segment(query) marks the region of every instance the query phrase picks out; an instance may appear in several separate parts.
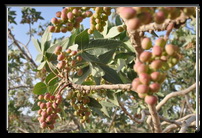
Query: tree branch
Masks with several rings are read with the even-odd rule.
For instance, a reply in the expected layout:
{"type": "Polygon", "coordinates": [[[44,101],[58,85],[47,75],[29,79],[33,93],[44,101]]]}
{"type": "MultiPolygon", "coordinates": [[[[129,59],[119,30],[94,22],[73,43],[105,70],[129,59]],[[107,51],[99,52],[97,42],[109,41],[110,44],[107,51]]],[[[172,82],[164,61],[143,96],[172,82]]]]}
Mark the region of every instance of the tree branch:
{"type": "Polygon", "coordinates": [[[150,105],[148,104],[149,111],[151,115],[154,127],[154,132],[157,133],[161,133],[162,132],[161,127],[160,121],[157,110],[156,109],[155,105],[150,105]]]}
{"type": "Polygon", "coordinates": [[[167,101],[173,97],[180,96],[187,94],[196,88],[196,83],[195,83],[189,87],[188,88],[177,92],[173,92],[167,95],[156,107],[157,112],[159,109],[160,111],[160,109],[167,101]]]}
{"type": "MultiPolygon", "coordinates": [[[[194,83],[194,84],[187,88],[187,89],[176,92],[172,92],[165,97],[156,107],[156,110],[159,111],[161,107],[165,104],[166,104],[167,101],[173,97],[180,96],[184,95],[190,92],[196,88],[196,83],[194,83]]],[[[147,122],[149,125],[151,121],[151,117],[149,117],[148,117],[147,122]]]]}
{"type": "Polygon", "coordinates": [[[81,91],[84,90],[94,90],[107,89],[111,89],[116,90],[117,89],[126,90],[130,90],[131,88],[131,84],[115,84],[109,85],[105,84],[101,85],[89,85],[91,86],[87,85],[82,85],[76,84],[72,84],[72,86],[74,89],[81,90],[81,91]]]}
{"type": "Polygon", "coordinates": [[[142,123],[145,119],[146,115],[145,117],[145,110],[142,110],[141,113],[141,119],[138,119],[132,116],[125,108],[122,102],[119,101],[119,104],[124,113],[130,117],[130,119],[137,123],[142,123]]]}
{"type": "Polygon", "coordinates": [[[177,18],[175,20],[167,19],[163,22],[165,23],[160,24],[154,23],[149,23],[151,24],[141,26],[137,31],[147,32],[156,31],[163,31],[167,29],[167,27],[171,22],[174,23],[174,27],[177,28],[182,25],[185,24],[187,19],[189,19],[191,18],[187,16],[183,13],[181,13],[181,15],[177,18]]]}
{"type": "Polygon", "coordinates": [[[26,58],[27,60],[31,62],[34,67],[37,68],[37,66],[35,62],[34,63],[33,59],[28,56],[26,52],[25,54],[25,52],[21,47],[18,42],[15,38],[10,29],[8,29],[8,33],[9,39],[10,37],[13,41],[13,42],[18,48],[26,58]]]}
{"type": "Polygon", "coordinates": [[[193,116],[191,117],[186,121],[183,123],[181,128],[179,132],[180,133],[185,133],[187,129],[190,125],[190,124],[196,120],[196,116],[193,116]]]}

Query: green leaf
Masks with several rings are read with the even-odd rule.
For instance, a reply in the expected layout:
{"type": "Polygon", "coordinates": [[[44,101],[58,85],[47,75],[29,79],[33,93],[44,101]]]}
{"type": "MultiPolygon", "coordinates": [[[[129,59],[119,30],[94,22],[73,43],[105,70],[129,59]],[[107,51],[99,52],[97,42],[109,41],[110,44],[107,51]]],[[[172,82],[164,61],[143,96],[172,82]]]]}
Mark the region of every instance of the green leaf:
{"type": "Polygon", "coordinates": [[[110,118],[110,116],[106,107],[104,105],[101,110],[106,116],[110,118]]]}
{"type": "Polygon", "coordinates": [[[119,35],[121,32],[118,31],[117,26],[115,26],[111,28],[105,38],[113,38],[119,35]]]}
{"type": "Polygon", "coordinates": [[[42,62],[38,67],[37,70],[40,70],[46,65],[46,61],[42,62]]]}
{"type": "Polygon", "coordinates": [[[115,50],[109,50],[111,51],[104,53],[106,54],[103,54],[98,57],[101,62],[102,63],[106,64],[110,62],[115,52],[115,50]]]}
{"type": "Polygon", "coordinates": [[[75,40],[75,44],[78,44],[78,49],[81,50],[86,49],[84,48],[88,45],[89,41],[89,36],[87,32],[87,29],[85,30],[76,36],[75,40]]]}
{"type": "Polygon", "coordinates": [[[122,25],[122,23],[121,19],[119,15],[117,15],[115,19],[115,22],[116,26],[122,25]]]}
{"type": "Polygon", "coordinates": [[[111,68],[107,66],[100,65],[101,68],[105,71],[105,75],[102,77],[109,82],[110,82],[114,84],[122,84],[122,82],[119,76],[116,71],[111,68]]]}
{"type": "Polygon", "coordinates": [[[118,59],[117,62],[117,66],[116,71],[119,72],[120,72],[122,68],[126,65],[126,63],[124,59],[118,59]]]}
{"type": "Polygon", "coordinates": [[[45,83],[50,86],[53,85],[58,82],[58,79],[54,73],[50,73],[47,77],[46,76],[45,83]]]}
{"type": "Polygon", "coordinates": [[[112,103],[104,101],[102,101],[100,102],[102,106],[108,107],[112,108],[110,107],[114,107],[117,106],[112,103]]]}
{"type": "Polygon", "coordinates": [[[47,86],[42,82],[40,82],[36,84],[33,89],[33,93],[39,95],[43,94],[47,92],[47,86]]]}
{"type": "Polygon", "coordinates": [[[49,93],[53,94],[55,91],[58,85],[58,83],[55,83],[55,84],[47,87],[49,93]]]}
{"type": "Polygon", "coordinates": [[[36,111],[40,109],[40,107],[36,104],[41,100],[39,100],[35,101],[35,102],[31,109],[32,111],[36,111]]]}
{"type": "Polygon", "coordinates": [[[42,54],[38,54],[35,60],[37,62],[41,62],[43,58],[43,55],[42,54]]]}
{"type": "Polygon", "coordinates": [[[93,77],[95,81],[96,85],[100,85],[101,79],[101,77],[93,77]]]}
{"type": "Polygon", "coordinates": [[[132,46],[130,40],[127,41],[123,43],[122,42],[122,46],[128,50],[129,51],[134,53],[135,51],[134,47],[132,46]]]}
{"type": "Polygon", "coordinates": [[[91,97],[89,97],[90,101],[88,104],[88,106],[96,108],[102,108],[102,106],[98,101],[91,97]]]}
{"type": "Polygon", "coordinates": [[[75,44],[75,39],[77,35],[75,32],[74,34],[72,34],[69,38],[69,40],[68,47],[74,44],[75,44]]]}
{"type": "Polygon", "coordinates": [[[92,76],[97,77],[101,77],[105,75],[105,73],[98,65],[94,64],[90,64],[91,70],[91,72],[92,76]]]}
{"type": "Polygon", "coordinates": [[[69,40],[68,36],[67,38],[65,38],[57,43],[48,48],[47,51],[49,53],[53,53],[56,47],[60,45],[61,47],[62,45],[62,50],[65,50],[68,46],[69,40]]]}
{"type": "Polygon", "coordinates": [[[85,61],[92,62],[100,62],[98,58],[93,55],[90,54],[86,52],[82,52],[81,55],[81,56],[85,61]]]}
{"type": "Polygon", "coordinates": [[[109,21],[106,21],[106,26],[105,24],[104,29],[102,33],[102,34],[105,38],[108,32],[109,21]]]}
{"type": "Polygon", "coordinates": [[[42,53],[41,48],[39,42],[40,41],[38,41],[33,37],[32,36],[32,41],[35,47],[38,52],[42,53]]]}
{"type": "Polygon", "coordinates": [[[126,75],[121,72],[118,73],[121,79],[124,84],[129,83],[131,83],[131,81],[128,77],[124,76],[126,75]]]}
{"type": "Polygon", "coordinates": [[[103,39],[98,39],[91,41],[85,49],[84,51],[85,51],[90,54],[93,55],[94,55],[98,56],[110,51],[110,50],[118,48],[122,43],[123,42],[115,40],[103,39]]]}
{"type": "Polygon", "coordinates": [[[48,28],[47,28],[42,36],[41,41],[41,47],[43,54],[45,51],[46,50],[49,48],[51,40],[52,35],[49,31],[48,28]]]}
{"type": "Polygon", "coordinates": [[[57,55],[54,55],[56,54],[46,52],[45,55],[47,60],[50,61],[56,61],[57,59],[57,55]]]}
{"type": "Polygon", "coordinates": [[[94,112],[92,113],[97,113],[100,117],[105,118],[104,114],[103,113],[100,109],[101,108],[90,107],[92,106],[88,107],[94,112]]]}
{"type": "Polygon", "coordinates": [[[117,106],[119,106],[117,95],[114,93],[113,93],[111,98],[109,100],[110,102],[117,106]]]}
{"type": "Polygon", "coordinates": [[[98,39],[96,38],[100,39],[98,38],[104,38],[102,34],[96,30],[93,32],[94,38],[98,39]]]}
{"type": "Polygon", "coordinates": [[[88,66],[84,68],[83,67],[83,72],[84,72],[82,76],[79,77],[75,77],[73,78],[73,82],[77,84],[82,84],[85,79],[90,75],[91,71],[89,68],[89,66],[88,66]]]}

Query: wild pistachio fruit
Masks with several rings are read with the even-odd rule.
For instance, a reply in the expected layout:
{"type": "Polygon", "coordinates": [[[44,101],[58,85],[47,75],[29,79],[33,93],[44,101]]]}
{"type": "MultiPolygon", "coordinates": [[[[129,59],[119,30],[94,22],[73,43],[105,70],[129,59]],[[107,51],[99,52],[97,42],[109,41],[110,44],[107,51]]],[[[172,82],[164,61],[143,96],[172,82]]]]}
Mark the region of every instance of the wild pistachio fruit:
{"type": "Polygon", "coordinates": [[[142,49],[147,50],[151,48],[152,47],[152,43],[150,38],[146,37],[147,38],[143,38],[142,42],[141,40],[141,45],[142,49]]]}
{"type": "Polygon", "coordinates": [[[144,100],[145,102],[146,103],[150,105],[155,105],[157,102],[158,98],[156,96],[152,95],[146,95],[144,100]]]}

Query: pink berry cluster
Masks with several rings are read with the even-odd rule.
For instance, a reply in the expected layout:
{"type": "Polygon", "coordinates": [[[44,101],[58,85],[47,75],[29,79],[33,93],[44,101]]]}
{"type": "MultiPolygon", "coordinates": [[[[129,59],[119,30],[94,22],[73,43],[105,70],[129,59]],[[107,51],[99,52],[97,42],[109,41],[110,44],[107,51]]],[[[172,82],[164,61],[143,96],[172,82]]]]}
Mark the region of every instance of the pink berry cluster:
{"type": "Polygon", "coordinates": [[[56,95],[56,96],[49,94],[51,93],[47,93],[44,95],[39,95],[38,98],[40,101],[37,103],[40,108],[38,111],[38,116],[39,114],[38,120],[40,124],[40,127],[44,129],[46,128],[53,129],[54,129],[54,122],[55,124],[57,117],[58,119],[58,114],[61,110],[62,109],[58,106],[60,105],[62,101],[62,96],[60,95],[56,95]]]}
{"type": "Polygon", "coordinates": [[[103,27],[107,24],[104,22],[108,20],[108,17],[111,13],[111,8],[109,7],[66,7],[61,11],[56,12],[56,17],[55,17],[51,19],[51,24],[52,22],[53,26],[49,26],[49,31],[53,33],[57,33],[61,32],[66,33],[67,31],[71,31],[75,28],[79,28],[82,21],[86,18],[90,18],[90,28],[88,31],[89,34],[91,34],[95,31],[93,30],[97,30],[101,32],[103,31],[103,27]],[[93,14],[93,10],[95,11],[93,14]]]}
{"type": "Polygon", "coordinates": [[[53,26],[49,26],[49,31],[52,32],[57,33],[61,32],[66,33],[68,31],[72,31],[74,27],[75,28],[79,28],[80,27],[80,23],[86,18],[92,16],[92,11],[90,11],[90,7],[66,7],[61,11],[56,12],[56,17],[55,17],[51,19],[51,24],[52,22],[53,26]]]}
{"type": "Polygon", "coordinates": [[[194,16],[195,14],[195,8],[193,7],[119,7],[117,10],[117,12],[124,21],[127,27],[127,31],[130,32],[137,29],[142,25],[144,25],[154,22],[158,24],[162,24],[166,19],[171,19],[173,20],[180,16],[181,13],[183,12],[185,15],[190,16],[194,16]]]}
{"type": "Polygon", "coordinates": [[[145,102],[148,104],[155,104],[157,101],[157,97],[153,95],[153,94],[158,92],[160,89],[162,84],[166,78],[166,74],[162,72],[165,71],[174,66],[178,63],[179,59],[179,49],[176,45],[168,44],[166,46],[166,41],[165,39],[160,37],[155,42],[155,44],[152,48],[152,42],[150,38],[145,37],[141,42],[141,46],[144,50],[141,54],[140,52],[139,58],[137,58],[133,67],[134,71],[138,74],[138,78],[135,78],[132,82],[132,90],[138,93],[139,98],[145,98],[145,102]]]}
{"type": "Polygon", "coordinates": [[[81,76],[83,73],[82,69],[76,66],[76,64],[82,61],[82,57],[76,54],[78,54],[78,51],[74,51],[70,49],[68,49],[64,52],[62,52],[62,48],[61,46],[57,46],[55,49],[54,53],[57,55],[57,60],[59,61],[57,65],[57,68],[61,70],[67,70],[65,71],[70,72],[70,70],[76,72],[78,76],[81,76]]]}

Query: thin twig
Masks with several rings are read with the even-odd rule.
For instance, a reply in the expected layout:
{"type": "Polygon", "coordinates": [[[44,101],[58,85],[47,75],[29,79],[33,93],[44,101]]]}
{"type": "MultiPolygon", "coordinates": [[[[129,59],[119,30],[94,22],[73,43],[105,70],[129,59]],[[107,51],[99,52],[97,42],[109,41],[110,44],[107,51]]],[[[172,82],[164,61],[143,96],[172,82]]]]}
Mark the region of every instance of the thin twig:
{"type": "Polygon", "coordinates": [[[28,56],[26,52],[25,54],[25,52],[21,47],[18,42],[15,38],[11,31],[11,29],[8,29],[8,37],[13,40],[13,42],[18,48],[27,59],[27,60],[31,62],[34,67],[37,68],[37,65],[36,64],[31,57],[28,56]]]}
{"type": "Polygon", "coordinates": [[[142,123],[145,119],[145,112],[143,109],[141,112],[141,119],[138,119],[133,116],[127,111],[122,102],[119,101],[119,104],[123,112],[130,117],[130,119],[137,123],[142,123]]]}
{"type": "Polygon", "coordinates": [[[109,126],[109,130],[108,131],[110,132],[113,125],[114,121],[116,117],[116,111],[118,110],[118,106],[117,108],[115,108],[114,114],[112,118],[111,122],[109,126]]]}

